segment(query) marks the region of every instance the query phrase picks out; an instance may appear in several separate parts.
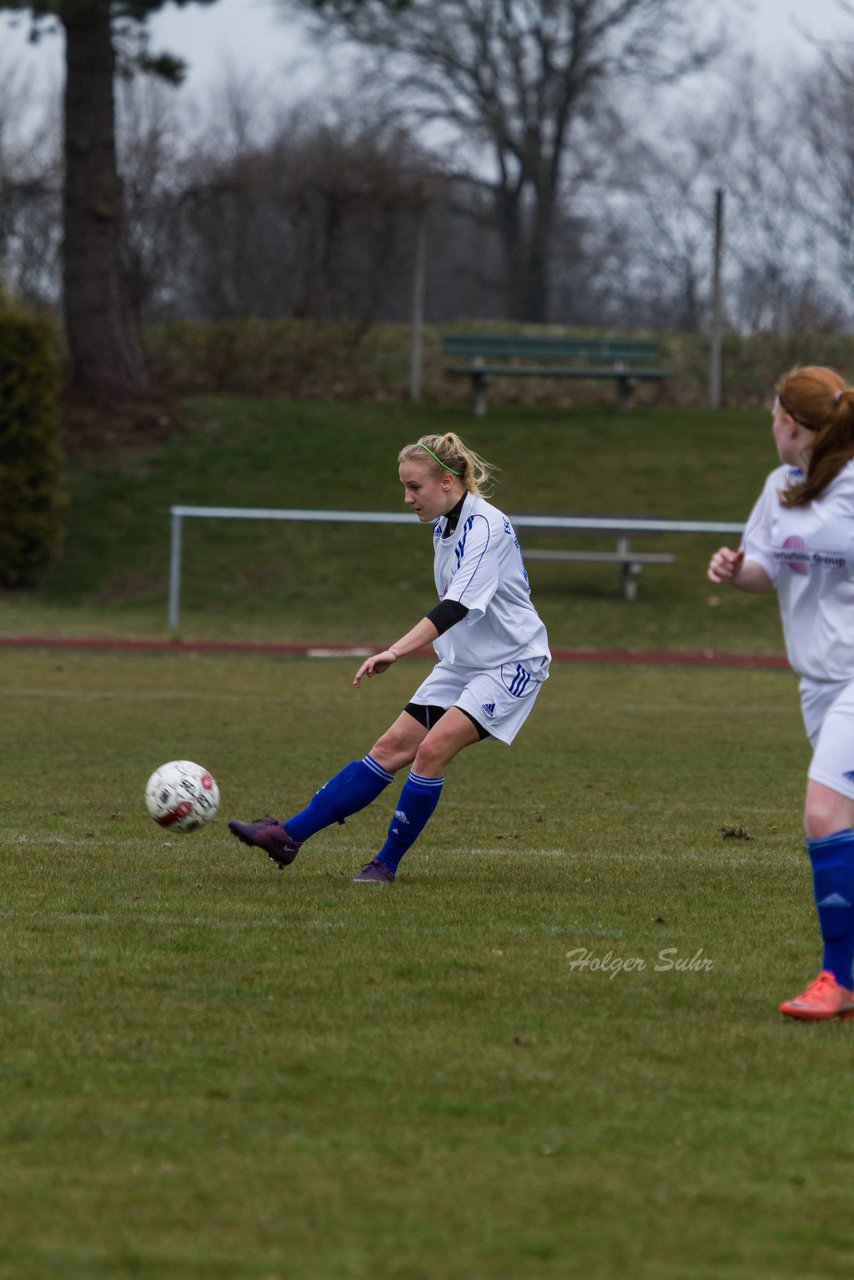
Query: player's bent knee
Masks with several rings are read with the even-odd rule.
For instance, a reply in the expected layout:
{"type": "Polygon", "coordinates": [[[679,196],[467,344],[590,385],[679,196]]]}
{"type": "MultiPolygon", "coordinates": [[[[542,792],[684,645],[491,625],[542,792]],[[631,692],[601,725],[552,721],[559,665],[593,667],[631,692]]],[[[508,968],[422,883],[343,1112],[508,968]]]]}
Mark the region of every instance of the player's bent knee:
{"type": "Polygon", "coordinates": [[[443,720],[431,730],[419,747],[414,759],[413,771],[427,777],[441,777],[447,766],[460,750],[478,741],[479,735],[473,723],[461,713],[455,717],[448,713],[448,718],[443,720]]]}
{"type": "Polygon", "coordinates": [[[412,742],[405,739],[400,735],[391,730],[379,739],[370,750],[369,754],[378,764],[389,772],[393,773],[411,763],[415,755],[416,747],[412,742]]]}
{"type": "Polygon", "coordinates": [[[823,839],[843,829],[846,824],[836,819],[832,813],[820,807],[806,809],[804,820],[804,828],[805,834],[808,839],[818,840],[823,839]]]}
{"type": "Polygon", "coordinates": [[[804,827],[806,836],[810,839],[823,839],[851,826],[854,803],[841,795],[827,790],[815,792],[810,788],[806,798],[804,817],[804,827]]]}
{"type": "Polygon", "coordinates": [[[434,749],[433,745],[422,744],[414,758],[413,765],[414,772],[426,777],[438,777],[442,775],[449,759],[445,754],[434,749]]]}
{"type": "Polygon", "coordinates": [[[400,747],[380,739],[371,749],[369,753],[373,760],[388,772],[395,773],[409,762],[406,754],[400,747]]]}

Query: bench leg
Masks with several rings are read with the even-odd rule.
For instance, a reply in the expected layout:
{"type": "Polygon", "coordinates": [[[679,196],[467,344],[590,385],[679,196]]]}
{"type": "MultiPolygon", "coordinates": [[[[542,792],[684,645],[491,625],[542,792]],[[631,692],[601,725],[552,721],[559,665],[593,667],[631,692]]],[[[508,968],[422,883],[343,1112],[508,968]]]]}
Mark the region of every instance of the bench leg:
{"type": "Polygon", "coordinates": [[[617,553],[626,557],[619,566],[619,577],[621,592],[624,599],[631,602],[637,600],[638,588],[638,577],[642,569],[642,565],[630,559],[630,541],[626,538],[620,538],[617,543],[617,553]]]}
{"type": "Polygon", "coordinates": [[[628,411],[631,407],[632,394],[635,384],[631,378],[626,377],[617,377],[617,406],[620,411],[628,411]]]}
{"type": "Polygon", "coordinates": [[[485,416],[487,409],[487,378],[482,374],[477,373],[472,375],[471,382],[471,397],[470,399],[472,411],[475,416],[485,416]]]}
{"type": "Polygon", "coordinates": [[[633,562],[628,562],[622,566],[621,572],[622,592],[623,596],[626,601],[632,602],[637,599],[638,591],[638,576],[641,571],[641,565],[633,562]]]}

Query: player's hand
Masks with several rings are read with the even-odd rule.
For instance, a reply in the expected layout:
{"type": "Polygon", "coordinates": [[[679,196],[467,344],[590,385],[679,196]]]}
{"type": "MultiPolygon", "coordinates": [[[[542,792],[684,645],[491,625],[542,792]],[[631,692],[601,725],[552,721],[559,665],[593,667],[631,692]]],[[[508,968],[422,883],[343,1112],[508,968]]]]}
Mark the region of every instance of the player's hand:
{"type": "Polygon", "coordinates": [[[722,546],[712,556],[707,571],[707,577],[714,583],[718,584],[728,582],[732,582],[737,575],[743,561],[745,553],[743,549],[736,552],[722,546]]]}
{"type": "Polygon", "coordinates": [[[375,675],[384,673],[392,665],[397,661],[398,655],[390,648],[366,659],[359,668],[353,680],[353,685],[358,688],[364,676],[370,678],[375,675]]]}

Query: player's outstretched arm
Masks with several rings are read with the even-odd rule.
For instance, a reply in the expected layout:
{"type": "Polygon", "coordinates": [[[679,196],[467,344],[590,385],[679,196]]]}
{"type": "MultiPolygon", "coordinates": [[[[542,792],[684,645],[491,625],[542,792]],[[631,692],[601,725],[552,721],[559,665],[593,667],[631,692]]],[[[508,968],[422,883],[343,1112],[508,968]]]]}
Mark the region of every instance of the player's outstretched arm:
{"type": "Polygon", "coordinates": [[[747,592],[762,592],[772,590],[774,584],[762,566],[757,562],[746,558],[744,550],[734,551],[726,547],[721,547],[712,555],[707,571],[707,577],[715,584],[727,583],[747,592]]]}
{"type": "Polygon", "coordinates": [[[388,648],[366,659],[359,668],[353,680],[353,686],[359,687],[363,678],[383,673],[400,658],[427,646],[439,635],[438,628],[425,616],[405,635],[388,648]]]}

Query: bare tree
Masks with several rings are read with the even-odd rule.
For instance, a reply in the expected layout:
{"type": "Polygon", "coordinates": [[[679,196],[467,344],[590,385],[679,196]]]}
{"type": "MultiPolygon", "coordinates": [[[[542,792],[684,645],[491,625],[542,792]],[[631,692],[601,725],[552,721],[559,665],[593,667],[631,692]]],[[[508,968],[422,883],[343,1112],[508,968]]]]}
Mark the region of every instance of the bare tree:
{"type": "Polygon", "coordinates": [[[174,303],[178,313],[217,319],[294,315],[314,319],[349,319],[365,324],[399,307],[402,278],[407,298],[412,274],[408,267],[416,214],[424,203],[436,199],[437,179],[426,159],[396,123],[353,111],[351,103],[328,103],[325,110],[313,105],[282,113],[261,111],[251,86],[232,81],[220,94],[216,127],[206,120],[206,136],[216,140],[215,148],[202,142],[189,150],[171,196],[179,219],[171,250],[174,303]]]}
{"type": "Polygon", "coordinates": [[[792,333],[837,328],[844,324],[846,310],[850,313],[850,291],[846,300],[846,281],[837,275],[820,220],[829,214],[829,203],[820,196],[814,169],[815,156],[799,90],[801,78],[789,69],[772,74],[766,70],[760,78],[747,62],[732,87],[732,104],[726,114],[728,144],[724,174],[731,204],[729,223],[734,232],[730,253],[737,277],[728,290],[738,326],[746,331],[792,333]]]}
{"type": "MultiPolygon", "coordinates": [[[[319,19],[324,34],[335,33],[380,57],[384,79],[410,120],[439,129],[446,150],[450,138],[462,144],[469,171],[489,186],[504,253],[510,315],[517,319],[544,320],[548,315],[550,258],[555,232],[555,220],[568,153],[609,83],[630,75],[670,80],[702,65],[713,53],[713,43],[699,35],[702,6],[694,0],[414,0],[394,14],[379,0],[367,0],[359,5],[336,8],[319,19]]],[[[310,0],[283,0],[304,10],[315,7],[310,0]]]]}
{"type": "Polygon", "coordinates": [[[854,277],[854,76],[828,77],[823,66],[807,73],[798,87],[796,99],[806,144],[802,163],[796,176],[796,196],[799,206],[810,215],[818,232],[836,251],[832,269],[838,280],[844,282],[852,302],[851,282],[854,277]]]}
{"type": "Polygon", "coordinates": [[[845,150],[846,112],[821,77],[822,67],[809,71],[765,69],[747,58],[730,67],[725,77],[703,81],[652,111],[625,106],[622,119],[598,148],[609,160],[575,203],[576,212],[587,215],[584,255],[597,264],[590,312],[600,321],[677,329],[701,329],[707,324],[710,298],[714,192],[720,186],[726,193],[725,305],[727,325],[742,332],[801,333],[843,327],[851,313],[850,256],[852,223],[851,154],[845,150]],[[807,85],[817,94],[812,111],[803,97],[807,85]]]}
{"type": "Polygon", "coordinates": [[[61,168],[57,140],[59,133],[59,100],[39,101],[20,67],[4,61],[0,66],[0,280],[10,292],[34,307],[56,304],[59,297],[59,270],[61,183],[61,168]]]}
{"type": "Polygon", "coordinates": [[[62,218],[63,303],[72,381],[76,389],[90,396],[131,399],[147,391],[147,376],[139,337],[129,308],[122,261],[124,238],[123,190],[116,155],[114,83],[118,72],[131,66],[156,73],[175,82],[180,79],[184,65],[169,55],[151,55],[146,21],[166,0],[0,0],[0,10],[29,12],[32,37],[61,28],[65,43],[62,218]]]}
{"type": "Polygon", "coordinates": [[[128,305],[136,328],[169,313],[175,293],[174,280],[175,246],[179,231],[179,200],[188,161],[189,129],[172,88],[157,78],[136,76],[123,78],[117,87],[117,150],[124,195],[125,229],[122,258],[128,305]]]}
{"type": "MultiPolygon", "coordinates": [[[[836,77],[850,84],[854,82],[854,71],[851,64],[851,55],[854,44],[854,29],[851,25],[846,29],[841,29],[839,37],[835,39],[817,36],[800,22],[796,20],[796,25],[804,39],[815,48],[821,51],[826,65],[836,77]]],[[[850,0],[833,0],[841,15],[854,22],[854,2],[850,0]]]]}

